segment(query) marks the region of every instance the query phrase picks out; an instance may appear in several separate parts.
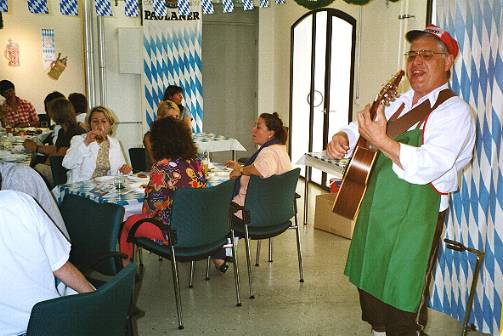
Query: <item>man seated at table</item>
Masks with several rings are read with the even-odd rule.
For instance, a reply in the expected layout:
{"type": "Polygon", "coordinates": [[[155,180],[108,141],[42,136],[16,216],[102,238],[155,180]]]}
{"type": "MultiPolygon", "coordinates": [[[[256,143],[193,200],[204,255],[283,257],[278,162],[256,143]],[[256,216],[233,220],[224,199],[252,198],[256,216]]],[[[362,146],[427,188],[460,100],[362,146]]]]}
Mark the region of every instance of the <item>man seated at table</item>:
{"type": "Polygon", "coordinates": [[[55,285],[55,277],[71,288],[80,293],[90,292],[95,290],[85,278],[68,260],[71,246],[69,242],[54,225],[50,219],[31,197],[21,192],[6,190],[1,190],[0,196],[0,243],[2,250],[0,257],[0,329],[3,335],[19,335],[25,333],[33,306],[39,302],[55,298],[60,296],[55,285]]]}
{"type": "Polygon", "coordinates": [[[69,235],[58,207],[51,193],[41,176],[33,169],[27,166],[10,163],[0,163],[0,179],[3,179],[0,185],[0,190],[14,190],[23,192],[33,197],[35,200],[64,235],[67,239],[69,235]]]}
{"type": "Polygon", "coordinates": [[[32,126],[37,127],[39,126],[39,121],[37,113],[33,105],[27,100],[17,97],[15,91],[15,87],[13,83],[7,80],[2,80],[0,83],[0,94],[5,98],[5,102],[0,107],[0,119],[3,126],[22,127],[28,127],[32,126]]]}

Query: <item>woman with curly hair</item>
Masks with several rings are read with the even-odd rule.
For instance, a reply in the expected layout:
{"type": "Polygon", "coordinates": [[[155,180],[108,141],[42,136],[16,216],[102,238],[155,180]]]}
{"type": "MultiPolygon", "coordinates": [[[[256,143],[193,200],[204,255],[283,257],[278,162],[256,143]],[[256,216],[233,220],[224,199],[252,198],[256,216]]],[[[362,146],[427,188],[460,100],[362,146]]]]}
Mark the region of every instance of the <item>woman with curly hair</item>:
{"type": "MultiPolygon", "coordinates": [[[[132,243],[127,242],[128,233],[134,223],[143,218],[157,218],[167,225],[169,224],[173,201],[177,188],[206,188],[206,177],[203,172],[201,161],[197,157],[197,150],[192,140],[191,133],[182,120],[171,118],[162,118],[152,123],[151,132],[152,151],[155,162],[150,173],[150,180],[146,188],[142,214],[130,216],[127,220],[121,232],[120,241],[120,250],[129,257],[124,263],[128,263],[132,256],[133,248],[132,243]],[[165,134],[171,134],[167,138],[165,134]]],[[[145,237],[166,244],[166,239],[158,227],[150,223],[143,223],[136,232],[135,237],[145,237]]],[[[225,262],[225,249],[220,249],[213,257],[214,265],[224,273],[227,269],[225,262]]]]}

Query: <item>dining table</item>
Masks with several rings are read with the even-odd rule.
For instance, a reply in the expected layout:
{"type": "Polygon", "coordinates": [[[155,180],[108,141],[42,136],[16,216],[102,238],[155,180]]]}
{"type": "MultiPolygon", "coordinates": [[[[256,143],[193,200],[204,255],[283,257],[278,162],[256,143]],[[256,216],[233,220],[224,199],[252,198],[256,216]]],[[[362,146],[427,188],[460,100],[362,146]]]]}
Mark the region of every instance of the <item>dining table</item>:
{"type": "Polygon", "coordinates": [[[194,133],[192,136],[197,148],[199,152],[209,152],[232,151],[232,159],[236,161],[236,151],[246,151],[246,149],[237,139],[212,133],[199,132],[201,133],[194,133]]]}
{"type": "MultiPolygon", "coordinates": [[[[148,184],[149,180],[148,172],[140,172],[139,173],[119,176],[104,176],[84,181],[66,184],[58,185],[53,188],[52,192],[58,204],[61,204],[65,196],[69,194],[76,195],[90,199],[98,203],[113,203],[123,206],[125,210],[124,220],[134,214],[138,214],[142,212],[144,197],[144,187],[148,184]],[[120,179],[121,188],[116,188],[120,179]]],[[[219,163],[210,163],[207,180],[207,187],[215,186],[228,180],[230,170],[219,163]]]]}
{"type": "Polygon", "coordinates": [[[16,133],[7,133],[4,129],[0,129],[0,162],[10,162],[20,164],[29,165],[32,157],[32,153],[26,151],[23,144],[26,139],[34,140],[37,143],[41,143],[51,132],[51,130],[47,128],[35,128],[31,127],[27,128],[16,129],[16,133]]]}

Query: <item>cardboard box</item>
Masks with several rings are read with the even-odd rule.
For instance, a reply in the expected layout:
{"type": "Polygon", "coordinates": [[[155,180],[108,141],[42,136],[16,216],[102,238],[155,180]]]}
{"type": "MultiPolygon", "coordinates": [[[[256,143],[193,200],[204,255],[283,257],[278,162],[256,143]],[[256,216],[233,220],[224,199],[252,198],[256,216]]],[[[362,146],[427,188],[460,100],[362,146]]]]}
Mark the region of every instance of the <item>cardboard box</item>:
{"type": "Polygon", "coordinates": [[[354,227],[354,222],[332,212],[332,208],[336,197],[336,193],[330,193],[316,196],[314,228],[328,232],[350,239],[352,238],[354,227]]]}

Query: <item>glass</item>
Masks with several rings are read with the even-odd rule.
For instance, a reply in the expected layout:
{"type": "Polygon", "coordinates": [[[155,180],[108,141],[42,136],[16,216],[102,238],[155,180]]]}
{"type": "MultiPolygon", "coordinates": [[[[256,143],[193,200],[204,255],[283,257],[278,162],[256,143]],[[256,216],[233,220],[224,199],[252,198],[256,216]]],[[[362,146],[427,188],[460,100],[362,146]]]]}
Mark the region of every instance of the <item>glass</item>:
{"type": "Polygon", "coordinates": [[[427,61],[431,60],[435,54],[448,54],[445,52],[437,52],[430,50],[419,50],[415,51],[409,51],[404,54],[407,59],[408,63],[413,61],[419,56],[422,60],[427,61]]]}
{"type": "Polygon", "coordinates": [[[114,180],[114,185],[115,189],[120,190],[124,189],[126,186],[126,176],[120,174],[116,176],[115,175],[113,182],[114,180]]]}
{"type": "Polygon", "coordinates": [[[209,172],[209,165],[210,161],[209,152],[205,151],[204,151],[202,159],[202,167],[204,175],[207,177],[209,172]]]}

